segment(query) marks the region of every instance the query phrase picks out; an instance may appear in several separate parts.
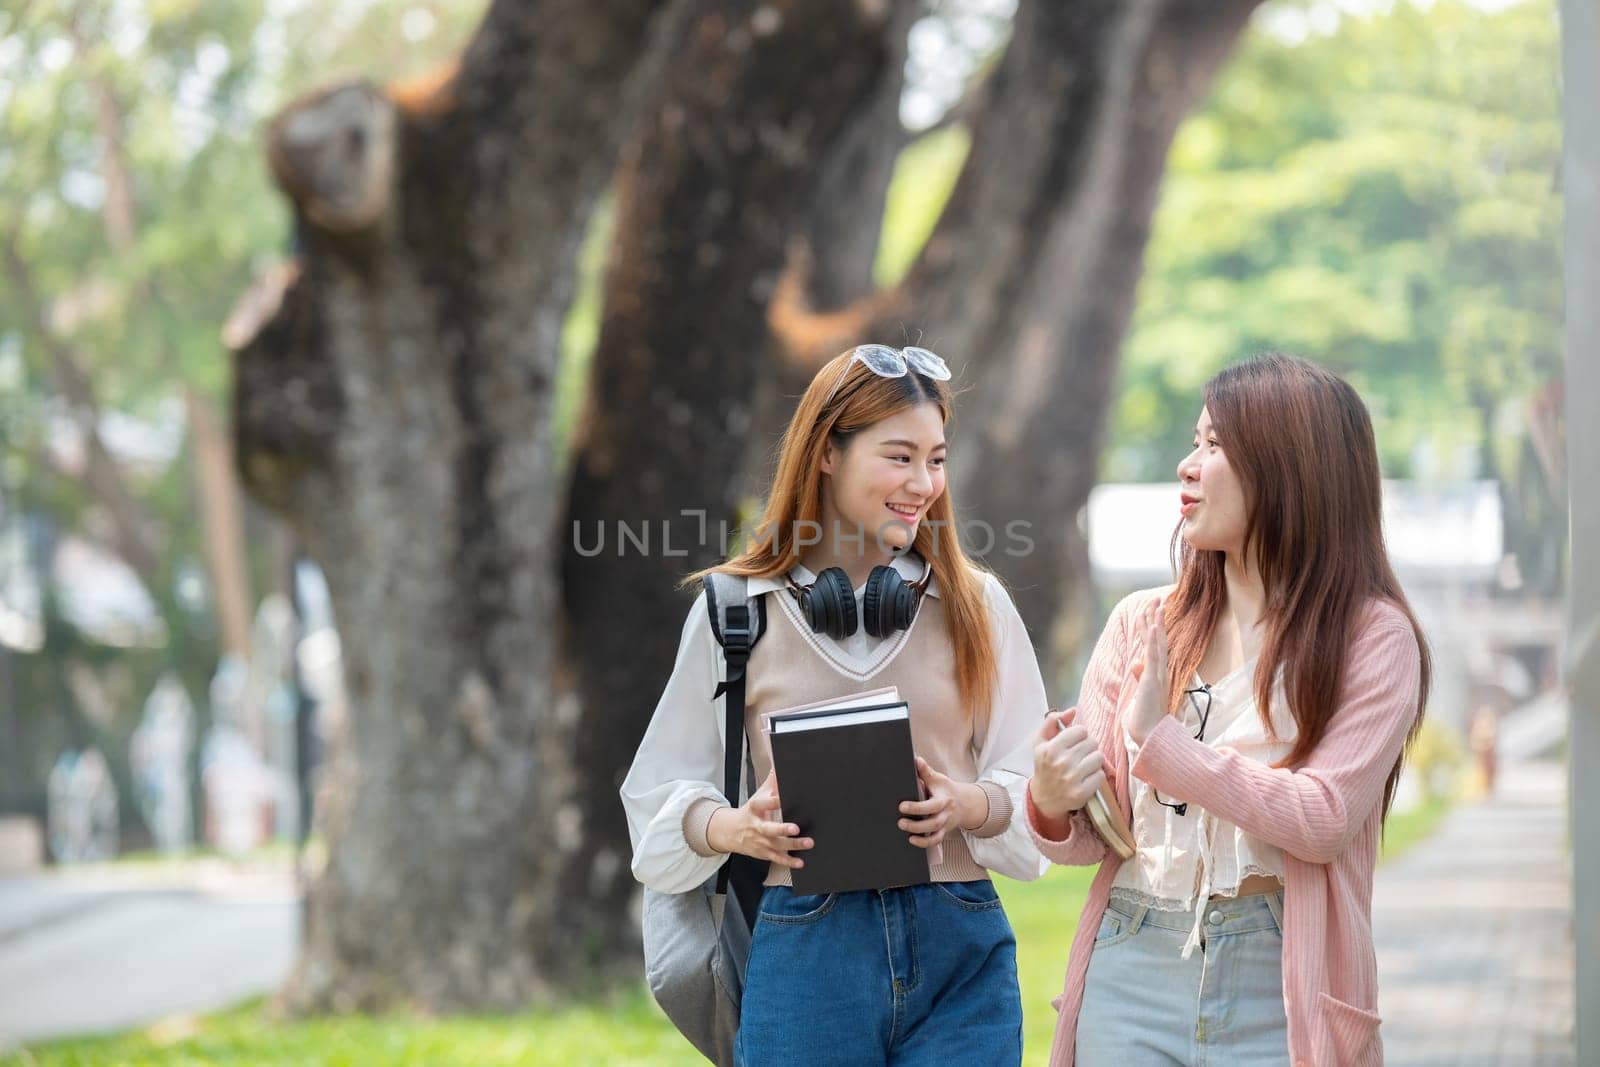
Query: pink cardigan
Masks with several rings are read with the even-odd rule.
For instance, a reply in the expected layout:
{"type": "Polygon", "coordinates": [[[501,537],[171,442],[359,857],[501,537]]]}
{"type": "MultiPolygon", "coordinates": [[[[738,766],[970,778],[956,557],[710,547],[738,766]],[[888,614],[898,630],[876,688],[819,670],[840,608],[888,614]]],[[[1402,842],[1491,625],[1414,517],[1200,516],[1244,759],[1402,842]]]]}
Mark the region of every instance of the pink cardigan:
{"type": "MultiPolygon", "coordinates": [[[[1295,1065],[1381,1065],[1376,965],[1371,926],[1371,899],[1385,780],[1401,752],[1415,712],[1420,682],[1420,650],[1408,619],[1392,604],[1375,601],[1369,608],[1347,658],[1339,708],[1315,750],[1298,769],[1278,769],[1196,741],[1170,716],[1149,733],[1130,772],[1169,795],[1182,797],[1282,849],[1284,865],[1283,983],[1290,1051],[1295,1065]]],[[[1096,646],[1083,681],[1077,718],[1100,743],[1120,806],[1128,813],[1130,769],[1118,724],[1137,687],[1129,671],[1142,654],[1132,627],[1141,608],[1171,587],[1137,592],[1117,605],[1096,646]]],[[[1043,838],[1030,794],[1027,805],[1029,830],[1045,857],[1061,865],[1100,865],[1075,933],[1062,995],[1051,1002],[1060,1012],[1049,1064],[1070,1067],[1090,955],[1120,859],[1106,848],[1081,811],[1072,815],[1065,840],[1043,838]]]]}

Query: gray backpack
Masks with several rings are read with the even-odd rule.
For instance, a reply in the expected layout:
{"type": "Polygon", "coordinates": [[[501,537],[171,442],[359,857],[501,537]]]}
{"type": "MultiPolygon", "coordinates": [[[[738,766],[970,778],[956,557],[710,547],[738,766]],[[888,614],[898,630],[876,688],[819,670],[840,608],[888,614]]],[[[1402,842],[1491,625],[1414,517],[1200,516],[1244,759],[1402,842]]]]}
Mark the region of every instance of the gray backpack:
{"type": "MultiPolygon", "coordinates": [[[[645,889],[642,926],[647,982],[654,998],[674,1025],[702,1054],[720,1067],[731,1067],[752,931],[768,864],[734,853],[704,885],[677,895],[645,889]]],[[[763,596],[749,597],[745,578],[715,572],[703,580],[713,632],[724,653],[725,677],[712,697],[724,700],[725,727],[724,794],[732,804],[744,802],[740,771],[744,762],[745,669],[752,649],[765,630],[765,602],[763,596]]]]}

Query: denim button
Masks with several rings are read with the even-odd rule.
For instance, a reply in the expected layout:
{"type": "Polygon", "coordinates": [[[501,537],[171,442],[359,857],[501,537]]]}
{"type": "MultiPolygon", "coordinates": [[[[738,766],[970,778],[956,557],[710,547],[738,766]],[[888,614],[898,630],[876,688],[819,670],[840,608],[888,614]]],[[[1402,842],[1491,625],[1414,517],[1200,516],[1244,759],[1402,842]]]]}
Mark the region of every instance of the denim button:
{"type": "Polygon", "coordinates": [[[1208,919],[1209,923],[1214,926],[1220,926],[1223,921],[1223,914],[1218,910],[1214,910],[1209,913],[1208,919]]]}

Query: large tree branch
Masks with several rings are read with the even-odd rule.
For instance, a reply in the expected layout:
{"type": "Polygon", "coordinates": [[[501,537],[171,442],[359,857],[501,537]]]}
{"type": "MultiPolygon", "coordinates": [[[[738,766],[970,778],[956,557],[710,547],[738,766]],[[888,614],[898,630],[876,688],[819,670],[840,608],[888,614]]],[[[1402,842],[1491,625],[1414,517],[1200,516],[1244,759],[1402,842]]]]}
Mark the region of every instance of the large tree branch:
{"type": "MultiPolygon", "coordinates": [[[[102,215],[107,242],[117,253],[126,253],[134,247],[137,231],[137,214],[135,190],[125,148],[123,113],[105,75],[97,71],[87,79],[94,108],[96,128],[101,140],[102,154],[102,172],[106,183],[102,215]]],[[[68,32],[80,62],[88,61],[94,30],[85,28],[86,5],[79,3],[74,5],[68,20],[68,32]]]]}
{"type": "Polygon", "coordinates": [[[553,975],[585,969],[629,938],[614,911],[598,922],[592,895],[567,893],[562,880],[580,852],[603,881],[627,870],[626,857],[594,850],[573,807],[573,742],[578,723],[562,683],[569,670],[555,640],[561,620],[558,574],[561,486],[549,437],[561,331],[573,291],[577,245],[631,117],[625,92],[657,64],[656,2],[495,2],[458,65],[419,85],[348,83],[298,100],[276,118],[266,137],[274,175],[295,206],[295,262],[241,304],[226,333],[236,352],[238,461],[252,491],[285,514],[329,577],[349,686],[349,744],[337,747],[319,817],[331,859],[309,890],[303,956],[285,996],[297,1008],[410,1002],[436,1008],[524,1004],[553,975]],[[466,849],[471,860],[440,863],[436,857],[466,849]],[[593,945],[573,940],[578,929],[600,937],[593,945]]]}
{"type": "Polygon", "coordinates": [[[912,137],[900,121],[908,32],[923,10],[922,0],[894,0],[882,29],[882,60],[876,69],[871,89],[850,115],[844,127],[812,164],[818,176],[803,231],[811,265],[806,303],[811,307],[827,310],[843,307],[873,289],[872,271],[877,256],[888,189],[897,157],[912,137]]]}
{"type": "Polygon", "coordinates": [[[616,136],[632,122],[642,90],[656,78],[666,53],[659,45],[695,7],[692,0],[495,0],[464,54],[457,94],[462,115],[470,127],[492,135],[497,148],[478,159],[480,190],[486,201],[507,209],[536,207],[520,194],[529,187],[541,188],[548,211],[536,219],[545,224],[566,222],[559,209],[585,194],[612,162],[616,136]]]}
{"type": "Polygon", "coordinates": [[[461,345],[484,343],[534,361],[525,372],[547,382],[555,376],[555,341],[571,291],[569,269],[584,222],[614,160],[616,144],[630,116],[621,97],[659,62],[653,28],[661,0],[602,0],[595,2],[496,0],[459,61],[421,79],[387,88],[363,80],[343,83],[303,96],[281,111],[267,130],[266,153],[274,178],[295,206],[297,266],[260,284],[232,321],[228,343],[239,352],[239,374],[250,381],[236,406],[245,472],[262,496],[292,510],[287,481],[313,470],[342,407],[338,377],[300,355],[321,349],[326,331],[348,334],[374,356],[382,353],[395,324],[327,318],[318,287],[397,285],[425,280],[393,276],[397,264],[428,262],[427,275],[457,279],[461,308],[496,308],[494,320],[459,319],[461,345]],[[277,402],[299,390],[317,398],[314,411],[304,416],[277,402]],[[270,344],[252,343],[263,330],[275,334],[270,344]]]}
{"type": "Polygon", "coordinates": [[[1131,310],[1167,149],[1181,118],[1202,95],[1259,0],[1079,0],[1070,5],[1024,0],[1015,16],[1011,44],[964,107],[972,114],[973,146],[947,207],[902,286],[835,307],[816,297],[809,251],[800,245],[769,309],[797,382],[820,361],[860,339],[899,339],[904,328],[949,356],[961,380],[984,382],[965,410],[951,478],[965,511],[1002,531],[1012,520],[1029,524],[1034,547],[1019,558],[1004,554],[1005,542],[993,544],[988,561],[1013,584],[1020,609],[1044,638],[1049,662],[1061,665],[1077,642],[1072,606],[1083,589],[1087,552],[1075,518],[1095,480],[1116,362],[1131,310]]]}
{"type": "Polygon", "coordinates": [[[249,569],[232,440],[216,415],[213,399],[188,386],[183,391],[193,462],[193,475],[202,535],[203,554],[209,571],[221,647],[240,658],[249,658],[252,651],[251,633],[252,603],[248,577],[249,569]]]}

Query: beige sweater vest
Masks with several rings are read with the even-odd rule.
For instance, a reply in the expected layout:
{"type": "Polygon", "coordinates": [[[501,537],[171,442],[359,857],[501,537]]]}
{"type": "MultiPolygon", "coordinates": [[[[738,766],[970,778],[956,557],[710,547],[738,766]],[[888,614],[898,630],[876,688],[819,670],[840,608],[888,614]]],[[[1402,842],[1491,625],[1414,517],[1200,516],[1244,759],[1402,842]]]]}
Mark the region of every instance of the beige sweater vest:
{"type": "MultiPolygon", "coordinates": [[[[908,704],[914,751],[933,767],[957,781],[976,782],[978,753],[986,727],[962,704],[956,680],[954,652],[940,598],[924,596],[911,628],[876,643],[866,665],[850,662],[830,639],[810,632],[791,597],[781,591],[767,594],[767,629],[752,654],[747,673],[746,730],[754,772],[753,785],[760,785],[771,769],[771,751],[762,719],[764,713],[893,685],[908,704]]],[[[942,839],[943,862],[931,867],[931,881],[964,881],[989,878],[989,872],[973,860],[962,832],[953,828],[942,839]]],[[[1009,798],[997,784],[982,783],[990,798],[990,820],[970,833],[991,837],[1004,829],[1011,815],[1009,798]]],[[[717,804],[712,801],[707,809],[687,815],[685,822],[702,832],[717,804]]],[[[790,885],[790,869],[772,864],[766,885],[790,885]]]]}

